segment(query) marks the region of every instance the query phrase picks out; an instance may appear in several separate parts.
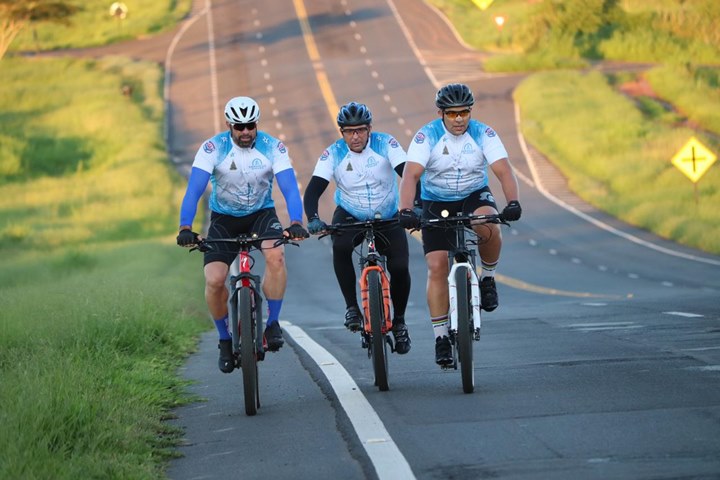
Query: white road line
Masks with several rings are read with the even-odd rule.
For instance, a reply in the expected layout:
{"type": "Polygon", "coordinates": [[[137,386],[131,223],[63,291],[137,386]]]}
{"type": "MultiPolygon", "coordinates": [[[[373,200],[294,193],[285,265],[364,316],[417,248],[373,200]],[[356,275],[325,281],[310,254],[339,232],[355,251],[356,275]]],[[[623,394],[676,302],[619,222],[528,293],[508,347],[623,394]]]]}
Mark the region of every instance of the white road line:
{"type": "Polygon", "coordinates": [[[416,478],[411,469],[409,464],[384,426],[381,420],[362,393],[352,378],[336,358],[311,338],[300,328],[286,321],[281,321],[282,328],[314,360],[328,380],[353,426],[378,475],[381,480],[410,479],[416,478]]]}
{"type": "Polygon", "coordinates": [[[661,312],[664,314],[678,316],[689,318],[700,318],[705,316],[701,314],[697,314],[686,312],[669,311],[667,312],[661,312]]]}
{"type": "Polygon", "coordinates": [[[632,325],[635,323],[633,322],[604,322],[600,323],[582,323],[570,324],[566,326],[573,328],[596,327],[614,327],[632,325]]]}

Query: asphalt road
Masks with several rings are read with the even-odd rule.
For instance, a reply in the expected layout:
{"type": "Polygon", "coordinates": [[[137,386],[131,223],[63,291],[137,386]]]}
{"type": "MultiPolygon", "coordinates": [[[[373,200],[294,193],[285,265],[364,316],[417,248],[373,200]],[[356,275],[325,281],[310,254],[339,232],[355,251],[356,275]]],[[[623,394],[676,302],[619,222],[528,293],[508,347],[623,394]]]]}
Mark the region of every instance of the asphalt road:
{"type": "MultiPolygon", "coordinates": [[[[483,339],[476,346],[476,392],[463,395],[458,371],[441,371],[434,363],[433,337],[424,300],[425,266],[419,243],[411,240],[412,295],[407,317],[414,345],[409,355],[390,357],[390,392],[375,389],[370,363],[356,336],[342,329],[343,305],[332,272],[329,243],[312,239],[287,250],[289,284],[282,315],[288,343],[279,353],[270,355],[260,367],[262,406],[256,417],[244,416],[241,374],[224,375],[218,371],[215,332],[208,331],[182,373],[195,382],[190,389],[206,400],[178,410],[176,423],[186,431],[181,457],[170,464],[169,475],[172,479],[259,478],[586,479],[720,478],[720,259],[666,241],[605,216],[577,199],[552,167],[518,137],[512,93],[521,76],[491,76],[482,71],[482,55],[463,46],[440,16],[419,0],[216,1],[195,3],[192,16],[175,32],[114,47],[119,53],[168,63],[169,151],[180,169],[188,167],[200,142],[220,129],[222,106],[231,95],[251,95],[262,107],[261,127],[286,141],[301,183],[307,184],[317,157],[338,135],[332,118],[338,105],[355,99],[371,106],[377,130],[393,133],[406,147],[416,129],[435,116],[432,99],[439,84],[451,81],[469,82],[479,100],[473,115],[497,129],[521,178],[523,218],[505,231],[505,248],[499,271],[500,309],[483,317],[483,339]],[[333,368],[347,372],[349,382],[329,374],[333,368]],[[368,437],[361,428],[379,428],[380,437],[368,437]]],[[[332,198],[330,190],[323,198],[320,214],[329,219],[332,198]]]]}

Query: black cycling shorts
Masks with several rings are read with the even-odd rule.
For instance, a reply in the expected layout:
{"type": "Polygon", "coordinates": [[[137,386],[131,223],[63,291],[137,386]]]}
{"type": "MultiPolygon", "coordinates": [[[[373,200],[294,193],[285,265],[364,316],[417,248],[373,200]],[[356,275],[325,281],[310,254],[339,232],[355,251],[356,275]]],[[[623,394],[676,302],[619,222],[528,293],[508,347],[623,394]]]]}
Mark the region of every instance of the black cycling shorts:
{"type": "MultiPolygon", "coordinates": [[[[494,198],[488,186],[487,186],[470,194],[469,196],[462,200],[447,202],[422,200],[423,210],[422,217],[426,219],[435,218],[442,218],[441,211],[447,210],[450,216],[455,215],[459,212],[466,214],[472,213],[480,207],[485,206],[492,206],[497,212],[497,206],[494,198]]],[[[422,228],[422,232],[423,249],[425,254],[434,251],[448,251],[455,248],[455,231],[446,229],[430,227],[422,228]]]]}
{"type": "MultiPolygon", "coordinates": [[[[260,236],[276,234],[282,235],[283,229],[277,216],[275,208],[267,208],[243,217],[238,217],[212,212],[207,238],[232,238],[242,234],[256,233],[260,236]]],[[[226,263],[229,267],[238,254],[237,245],[220,243],[212,244],[213,250],[204,254],[204,264],[218,261],[226,263]]]]}

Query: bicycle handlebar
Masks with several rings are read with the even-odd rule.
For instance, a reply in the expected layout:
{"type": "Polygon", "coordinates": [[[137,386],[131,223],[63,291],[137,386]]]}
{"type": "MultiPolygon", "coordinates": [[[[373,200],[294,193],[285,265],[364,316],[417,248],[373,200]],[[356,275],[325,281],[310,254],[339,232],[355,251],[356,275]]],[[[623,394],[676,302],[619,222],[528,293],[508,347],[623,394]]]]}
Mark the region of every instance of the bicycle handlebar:
{"type": "Polygon", "coordinates": [[[261,236],[254,233],[251,234],[242,234],[235,237],[223,238],[198,238],[195,246],[190,249],[190,252],[197,250],[204,252],[209,252],[215,248],[211,244],[224,243],[234,243],[241,249],[247,246],[249,250],[253,249],[260,250],[268,248],[275,248],[281,245],[288,244],[298,246],[300,245],[287,236],[274,234],[261,236]],[[271,247],[262,247],[259,243],[265,240],[276,240],[271,247]]]}
{"type": "Polygon", "coordinates": [[[326,226],[326,232],[318,236],[319,239],[331,234],[341,234],[345,231],[352,230],[370,230],[379,231],[398,224],[398,220],[396,216],[395,218],[385,219],[371,219],[346,223],[338,223],[326,226]]]}
{"type": "Polygon", "coordinates": [[[450,229],[457,228],[461,226],[465,228],[488,223],[500,224],[510,226],[501,213],[499,214],[485,214],[481,215],[473,214],[462,214],[451,216],[428,219],[421,220],[420,228],[424,227],[450,229]]]}

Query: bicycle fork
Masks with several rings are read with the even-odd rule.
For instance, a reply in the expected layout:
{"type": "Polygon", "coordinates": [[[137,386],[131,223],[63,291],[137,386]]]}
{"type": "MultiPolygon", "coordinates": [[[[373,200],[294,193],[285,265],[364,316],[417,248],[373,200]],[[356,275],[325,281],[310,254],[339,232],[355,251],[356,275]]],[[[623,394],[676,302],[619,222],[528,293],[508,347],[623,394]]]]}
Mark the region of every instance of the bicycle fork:
{"type": "Polygon", "coordinates": [[[474,340],[478,341],[480,338],[481,320],[480,307],[480,291],[478,278],[471,264],[467,262],[460,262],[452,265],[448,278],[449,286],[450,313],[449,311],[450,331],[457,332],[458,326],[457,311],[458,307],[457,288],[455,277],[456,270],[462,266],[469,272],[471,284],[470,297],[471,295],[473,325],[474,329],[474,340]]]}

